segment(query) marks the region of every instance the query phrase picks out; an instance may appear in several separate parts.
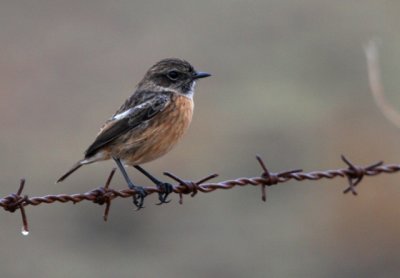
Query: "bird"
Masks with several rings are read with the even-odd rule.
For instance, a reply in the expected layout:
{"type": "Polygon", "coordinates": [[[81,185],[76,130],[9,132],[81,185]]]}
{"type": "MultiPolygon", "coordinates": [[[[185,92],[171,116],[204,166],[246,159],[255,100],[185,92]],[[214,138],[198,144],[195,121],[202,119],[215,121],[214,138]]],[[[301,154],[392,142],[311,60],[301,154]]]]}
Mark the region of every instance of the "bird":
{"type": "Polygon", "coordinates": [[[133,197],[133,202],[138,209],[142,208],[144,200],[147,194],[143,187],[133,183],[126,171],[124,166],[133,166],[153,182],[160,190],[159,196],[160,204],[168,202],[167,197],[173,190],[172,185],[159,180],[139,165],[155,160],[166,154],[180,140],[191,123],[194,105],[193,97],[197,80],[211,76],[208,72],[196,71],[192,65],[185,60],[174,58],[167,58],[156,63],[148,70],[131,95],[115,113],[115,114],[104,123],[94,141],[85,151],[83,159],[78,161],[63,175],[55,183],[62,182],[70,175],[84,165],[111,159],[115,161],[129,188],[136,191],[133,197]]]}

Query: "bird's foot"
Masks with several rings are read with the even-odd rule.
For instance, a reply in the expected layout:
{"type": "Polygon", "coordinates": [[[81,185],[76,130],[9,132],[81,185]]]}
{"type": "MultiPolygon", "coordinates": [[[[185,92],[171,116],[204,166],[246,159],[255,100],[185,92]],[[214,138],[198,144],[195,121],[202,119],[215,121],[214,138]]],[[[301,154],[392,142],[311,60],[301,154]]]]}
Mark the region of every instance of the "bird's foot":
{"type": "Polygon", "coordinates": [[[134,205],[138,208],[136,209],[139,210],[142,208],[144,208],[143,203],[144,205],[144,200],[145,198],[148,194],[142,186],[129,185],[129,188],[133,190],[135,190],[135,194],[133,197],[133,201],[134,205]]]}
{"type": "Polygon", "coordinates": [[[172,200],[167,200],[168,195],[173,192],[173,186],[169,183],[164,182],[161,182],[157,183],[157,188],[161,191],[158,193],[159,197],[158,197],[160,202],[156,205],[160,205],[166,203],[168,203],[172,200]]]}

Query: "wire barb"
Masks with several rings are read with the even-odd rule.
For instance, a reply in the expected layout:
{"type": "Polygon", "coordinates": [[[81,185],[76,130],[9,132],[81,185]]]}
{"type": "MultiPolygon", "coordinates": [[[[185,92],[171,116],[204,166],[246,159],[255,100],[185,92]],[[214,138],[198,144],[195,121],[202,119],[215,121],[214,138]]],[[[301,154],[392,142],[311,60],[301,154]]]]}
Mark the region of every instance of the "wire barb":
{"type": "Polygon", "coordinates": [[[343,155],[341,155],[341,159],[348,165],[347,173],[345,171],[349,186],[342,193],[346,194],[350,192],[355,196],[359,195],[355,189],[355,188],[362,180],[365,175],[367,171],[373,171],[378,167],[382,165],[383,165],[383,161],[380,161],[363,168],[354,164],[348,159],[343,155]]]}
{"type": "Polygon", "coordinates": [[[260,165],[263,170],[263,172],[261,175],[261,177],[266,180],[262,184],[261,182],[262,201],[266,202],[266,196],[267,198],[266,190],[266,186],[271,186],[279,183],[280,182],[280,178],[283,178],[290,177],[291,174],[298,173],[303,171],[302,169],[298,169],[280,172],[278,173],[273,173],[268,170],[262,158],[258,155],[256,155],[256,159],[257,159],[260,165]]]}
{"type": "Polygon", "coordinates": [[[178,186],[174,186],[174,192],[179,194],[179,204],[183,204],[183,194],[190,194],[191,197],[193,197],[197,194],[199,189],[201,189],[201,184],[205,183],[205,182],[217,177],[219,175],[217,174],[212,174],[203,178],[196,182],[191,181],[187,180],[184,180],[173,174],[169,172],[164,172],[164,176],[165,175],[169,177],[179,183],[178,186]]]}
{"type": "Polygon", "coordinates": [[[111,204],[111,196],[109,191],[109,187],[112,179],[116,171],[116,168],[113,168],[109,175],[104,187],[104,192],[102,196],[103,199],[99,198],[96,203],[103,204],[105,203],[106,205],[103,216],[103,220],[106,222],[107,221],[110,208],[111,204]]]}
{"type": "Polygon", "coordinates": [[[20,181],[19,190],[18,188],[17,193],[13,193],[8,196],[4,198],[5,202],[5,205],[3,206],[4,210],[8,211],[12,213],[19,209],[21,213],[22,225],[22,233],[23,235],[27,235],[29,234],[29,230],[27,218],[24,206],[27,202],[29,200],[27,195],[21,196],[23,190],[25,185],[25,179],[22,178],[20,181]]]}
{"type": "MultiPolygon", "coordinates": [[[[196,181],[184,180],[172,173],[166,172],[164,174],[178,183],[173,186],[173,192],[179,195],[179,203],[183,204],[183,195],[189,195],[193,198],[198,192],[207,193],[220,189],[228,190],[238,186],[261,186],[262,200],[265,201],[267,196],[265,187],[287,182],[291,180],[300,181],[308,180],[313,181],[324,179],[347,178],[349,186],[342,193],[350,192],[354,195],[357,195],[356,188],[365,176],[374,176],[385,173],[395,173],[400,171],[400,164],[385,164],[381,161],[364,167],[356,165],[342,155],[342,159],[348,168],[322,171],[316,171],[305,173],[300,169],[285,171],[274,173],[269,171],[264,162],[260,156],[256,156],[257,160],[263,171],[260,176],[252,177],[245,177],[213,183],[208,181],[219,176],[215,174],[210,175],[196,181]]],[[[129,189],[117,190],[110,188],[111,181],[116,169],[113,169],[109,175],[104,187],[99,187],[85,193],[71,194],[48,195],[40,197],[28,197],[27,195],[21,196],[25,185],[25,180],[21,179],[20,185],[17,193],[13,193],[0,199],[0,207],[7,211],[12,212],[20,210],[23,224],[23,234],[28,234],[28,223],[25,208],[27,205],[36,206],[43,204],[51,204],[57,202],[64,203],[71,202],[75,204],[84,201],[90,201],[101,205],[106,204],[103,216],[104,221],[107,221],[112,200],[116,198],[129,198],[135,195],[137,191],[129,189]]],[[[145,187],[144,190],[147,194],[160,193],[161,188],[153,187],[145,187]]]]}

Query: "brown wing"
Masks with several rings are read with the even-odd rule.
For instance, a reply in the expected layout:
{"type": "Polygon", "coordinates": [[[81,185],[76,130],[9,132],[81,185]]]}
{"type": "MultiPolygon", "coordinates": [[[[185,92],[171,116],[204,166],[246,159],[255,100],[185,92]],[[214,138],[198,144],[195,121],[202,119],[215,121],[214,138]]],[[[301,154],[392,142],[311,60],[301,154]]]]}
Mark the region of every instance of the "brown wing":
{"type": "Polygon", "coordinates": [[[119,114],[127,114],[120,117],[114,117],[100,133],[92,144],[88,148],[85,153],[85,158],[88,158],[96,154],[98,150],[102,148],[120,136],[131,130],[136,128],[141,124],[149,120],[162,111],[163,111],[168,104],[170,100],[169,94],[164,94],[160,93],[142,103],[135,106],[119,114]]]}

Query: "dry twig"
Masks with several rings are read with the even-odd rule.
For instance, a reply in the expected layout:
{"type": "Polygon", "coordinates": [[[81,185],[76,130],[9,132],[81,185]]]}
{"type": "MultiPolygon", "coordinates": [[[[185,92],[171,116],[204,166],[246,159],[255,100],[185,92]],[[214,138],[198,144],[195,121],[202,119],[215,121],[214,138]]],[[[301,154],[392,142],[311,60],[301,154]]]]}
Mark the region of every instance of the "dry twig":
{"type": "Polygon", "coordinates": [[[370,40],[364,47],[365,52],[367,61],[367,65],[369,82],[370,87],[373,98],[379,109],[388,120],[400,128],[400,112],[393,107],[387,100],[384,93],[384,88],[381,77],[381,72],[379,64],[379,57],[378,44],[377,40],[370,40]]]}

